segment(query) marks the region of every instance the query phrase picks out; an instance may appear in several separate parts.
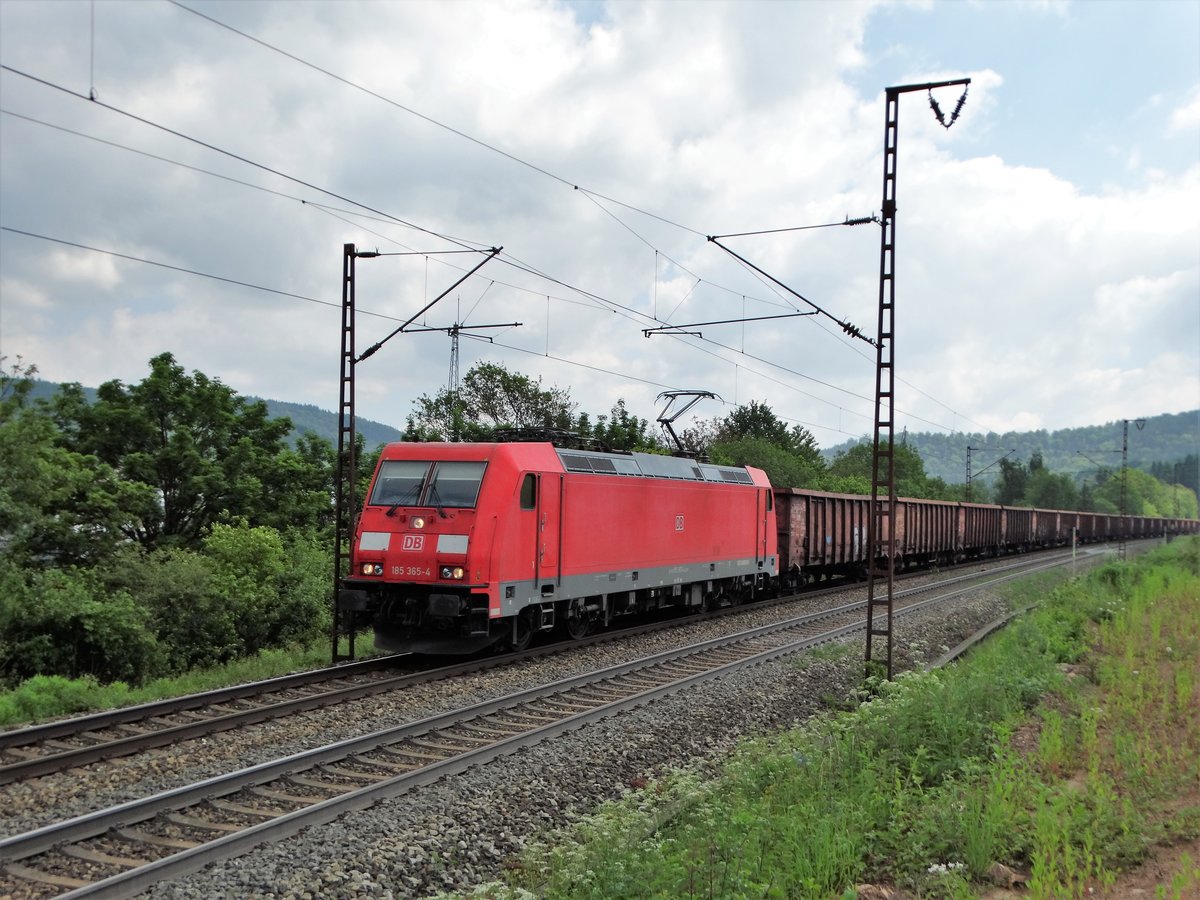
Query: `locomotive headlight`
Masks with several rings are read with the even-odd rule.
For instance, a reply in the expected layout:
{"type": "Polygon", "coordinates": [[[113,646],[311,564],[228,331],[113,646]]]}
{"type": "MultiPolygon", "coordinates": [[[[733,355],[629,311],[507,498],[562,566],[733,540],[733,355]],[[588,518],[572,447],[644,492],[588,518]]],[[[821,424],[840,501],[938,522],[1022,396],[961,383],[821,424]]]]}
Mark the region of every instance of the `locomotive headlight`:
{"type": "Polygon", "coordinates": [[[361,574],[369,576],[381,576],[384,571],[383,565],[379,563],[368,563],[361,563],[361,574]]]}
{"type": "Polygon", "coordinates": [[[441,566],[441,578],[444,580],[462,580],[465,576],[465,570],[463,567],[441,566]]]}
{"type": "Polygon", "coordinates": [[[420,516],[414,516],[409,523],[413,529],[423,529],[426,524],[425,518],[420,516]]]}

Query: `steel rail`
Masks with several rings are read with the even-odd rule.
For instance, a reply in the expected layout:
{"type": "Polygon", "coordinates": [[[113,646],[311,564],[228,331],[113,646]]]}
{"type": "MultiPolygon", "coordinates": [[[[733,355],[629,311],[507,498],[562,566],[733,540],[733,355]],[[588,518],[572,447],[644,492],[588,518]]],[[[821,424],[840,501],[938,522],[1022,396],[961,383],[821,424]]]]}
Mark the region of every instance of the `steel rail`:
{"type": "MultiPolygon", "coordinates": [[[[14,861],[42,853],[64,843],[104,835],[116,823],[125,826],[217,796],[228,795],[243,788],[385,746],[478,717],[563,693],[574,687],[590,685],[736,643],[803,626],[862,608],[866,601],[856,602],[663,652],[412,723],[341,742],[140,800],[0,841],[0,860],[14,861]]],[[[730,662],[720,664],[539,727],[441,762],[281,815],[250,828],[70,892],[67,897],[102,896],[129,896],[160,880],[194,870],[215,859],[235,855],[264,840],[272,840],[396,794],[524,746],[744,667],[845,636],[866,627],[865,617],[816,635],[804,636],[730,662]]],[[[911,603],[899,611],[904,615],[1027,573],[1013,572],[979,585],[911,603]]],[[[1064,564],[1057,561],[1040,563],[1033,571],[1064,564]]]]}
{"type": "MultiPolygon", "coordinates": [[[[192,722],[166,726],[110,740],[36,756],[0,765],[0,785],[177,743],[302,712],[529,659],[698,621],[695,616],[682,616],[595,635],[580,640],[556,642],[516,653],[487,657],[296,698],[267,703],[250,709],[224,713],[192,722]]],[[[409,656],[395,655],[325,668],[166,700],[0,733],[0,751],[63,737],[74,737],[122,724],[127,724],[240,699],[318,684],[323,680],[332,680],[381,670],[409,656]]],[[[1012,569],[1023,570],[1032,563],[1026,560],[983,573],[971,572],[897,594],[905,597],[912,591],[930,590],[1012,569]]],[[[759,609],[847,589],[851,585],[841,584],[806,593],[776,598],[752,605],[759,609]]],[[[716,618],[741,612],[747,607],[737,606],[706,612],[704,618],[716,618]]]]}
{"type": "Polygon", "coordinates": [[[80,716],[0,732],[0,750],[27,745],[50,739],[73,736],[86,731],[95,731],[114,726],[266,693],[303,687],[336,678],[373,671],[393,664],[403,656],[393,655],[371,658],[237,685],[80,716]]]}

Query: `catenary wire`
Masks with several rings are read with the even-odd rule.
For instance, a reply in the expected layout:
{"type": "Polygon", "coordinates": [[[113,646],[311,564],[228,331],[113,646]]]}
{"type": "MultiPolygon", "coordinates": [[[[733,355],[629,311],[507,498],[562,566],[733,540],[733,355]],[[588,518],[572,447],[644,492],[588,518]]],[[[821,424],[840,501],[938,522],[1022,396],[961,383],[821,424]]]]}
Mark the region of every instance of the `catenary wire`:
{"type": "MultiPolygon", "coordinates": [[[[258,163],[240,155],[223,149],[202,140],[190,136],[137,115],[121,109],[110,104],[104,103],[98,100],[94,97],[85,97],[77,92],[54,83],[22,71],[7,65],[0,65],[2,69],[49,87],[80,99],[86,99],[103,107],[111,111],[130,118],[147,125],[173,135],[192,142],[211,150],[228,156],[241,162],[274,174],[285,179],[325,194],[366,210],[384,217],[386,221],[390,221],[422,232],[465,247],[465,245],[457,240],[429,229],[427,229],[374,208],[358,202],[332,191],[326,190],[301,179],[289,175],[264,164],[258,163]]],[[[561,285],[604,304],[611,306],[618,306],[613,302],[587,291],[575,287],[548,276],[529,267],[523,266],[517,266],[528,272],[550,280],[561,285]]],[[[780,366],[758,357],[748,354],[744,354],[759,361],[773,366],[789,373],[818,383],[835,390],[841,391],[855,397],[863,399],[861,396],[845,389],[839,388],[826,382],[780,366]]],[[[592,192],[581,189],[579,190],[595,202],[593,195],[614,203],[637,212],[650,215],[646,211],[630,205],[622,203],[597,192],[592,192]]],[[[953,431],[954,429],[921,418],[916,416],[911,416],[921,422],[922,421],[947,431],[953,431]]],[[[613,218],[645,242],[648,246],[653,247],[653,245],[646,241],[625,223],[613,215],[613,218]]],[[[676,223],[658,216],[653,216],[669,224],[675,225],[698,234],[694,229],[689,229],[684,226],[680,226],[676,223]]],[[[742,353],[734,348],[730,348],[717,342],[711,342],[735,353],[742,353]]],[[[939,401],[933,401],[942,406],[957,416],[960,414],[939,401]]],[[[175,268],[181,271],[188,272],[192,270],[187,270],[180,267],[172,267],[165,264],[151,263],[155,265],[160,265],[169,268],[175,268]]],[[[687,271],[695,277],[698,277],[672,259],[671,262],[678,266],[683,270],[687,271]]],[[[276,192],[263,188],[272,193],[276,193],[282,196],[288,196],[280,192],[276,192]]],[[[332,73],[326,73],[337,79],[344,80],[337,76],[332,76],[332,73]]],[[[468,247],[466,249],[474,252],[477,249],[468,247]]],[[[513,157],[515,161],[524,163],[523,161],[513,157]]],[[[973,421],[965,416],[962,417],[968,421],[973,421]]],[[[468,139],[475,140],[466,135],[462,135],[468,139]]],[[[303,203],[309,203],[310,201],[299,200],[303,203]]],[[[247,36],[249,39],[257,41],[257,39],[247,36]]],[[[228,27],[219,22],[215,24],[222,24],[222,27],[228,27]]],[[[180,4],[176,4],[182,8],[187,9],[180,4]]],[[[196,14],[206,18],[209,18],[198,13],[196,14]]],[[[566,179],[558,179],[566,183],[566,179]]],[[[239,181],[236,179],[228,179],[232,181],[239,181]]],[[[215,277],[219,278],[219,276],[205,276],[208,277],[215,277]]],[[[132,259],[138,259],[133,257],[125,257],[132,259]]],[[[300,299],[312,299],[308,298],[300,297],[300,299]]],[[[827,227],[825,226],[811,226],[814,227],[827,227]]],[[[256,286],[247,284],[247,286],[256,287],[256,286]]],[[[143,155],[154,156],[151,154],[145,154],[143,155]]],[[[924,392],[920,392],[924,395],[928,397],[924,392]]],[[[302,60],[296,60],[300,62],[305,62],[302,60]]],[[[155,158],[163,159],[160,156],[155,158]]],[[[634,314],[641,316],[641,313],[634,314]]],[[[94,248],[84,248],[88,250],[94,248]]],[[[192,9],[187,11],[194,12],[192,9]]],[[[202,273],[192,273],[195,274],[204,274],[202,273]]],[[[25,119],[30,117],[21,117],[25,119]]],[[[137,153],[142,151],[133,151],[137,153]]],[[[188,166],[188,168],[197,168],[188,166]]],[[[217,176],[221,178],[226,176],[217,176]]],[[[550,176],[556,178],[559,176],[550,176]]],[[[268,291],[273,289],[264,289],[268,291]]],[[[631,309],[630,312],[636,312],[631,309]]],[[[905,412],[906,415],[912,415],[905,412]]],[[[846,224],[844,223],[835,223],[838,224],[846,224]]],[[[229,29],[235,31],[237,29],[229,29]]],[[[121,254],[113,254],[118,256],[121,254]]],[[[709,339],[701,339],[707,341],[709,339]]],[[[827,403],[830,401],[822,401],[827,403]]],[[[290,54],[283,54],[290,56],[290,54]]],[[[929,399],[933,400],[931,396],[929,399]]],[[[651,320],[658,321],[656,319],[651,320]]]]}
{"type": "Polygon", "coordinates": [[[212,144],[97,99],[89,97],[71,89],[15,68],[6,64],[0,64],[0,70],[6,71],[81,100],[89,102],[122,116],[231,158],[294,183],[385,217],[395,222],[468,249],[477,250],[447,236],[415,224],[306,181],[212,144]]]}
{"type": "MultiPolygon", "coordinates": [[[[174,271],[337,309],[341,309],[341,304],[264,286],[241,280],[174,265],[23,230],[8,226],[0,226],[0,230],[19,235],[174,271]]],[[[494,340],[491,344],[515,352],[545,358],[568,365],[663,389],[676,389],[677,386],[642,378],[626,372],[618,372],[553,354],[531,350],[494,340]]],[[[389,321],[404,321],[398,317],[357,308],[361,314],[389,321]]],[[[852,434],[832,427],[813,423],[814,427],[846,434],[852,434]]],[[[781,415],[780,420],[797,421],[781,415]]],[[[723,405],[732,405],[722,400],[723,405]]]]}
{"type": "MultiPolygon", "coordinates": [[[[44,241],[208,279],[303,301],[340,310],[341,304],[223,276],[132,255],[37,233],[9,226],[0,225],[0,230],[44,241]]],[[[627,372],[616,372],[547,353],[530,350],[498,342],[497,346],[535,356],[542,356],[560,362],[650,385],[672,389],[676,387],[631,375],[627,372]]],[[[747,370],[820,402],[829,402],[753,370],[747,370]]],[[[398,322],[403,320],[398,317],[359,308],[358,312],[371,317],[398,322]]],[[[731,361],[701,347],[695,348],[724,362],[731,361]]],[[[736,353],[732,348],[712,342],[718,346],[736,353]]],[[[839,431],[828,426],[814,426],[839,431]]]]}
{"type": "MultiPolygon", "coordinates": [[[[43,122],[34,118],[15,113],[6,113],[22,119],[62,131],[63,131],[108,145],[141,155],[153,158],[157,160],[180,166],[186,169],[192,170],[201,173],[210,175],[248,187],[255,189],[264,191],[287,199],[291,199],[306,205],[319,209],[348,224],[355,224],[340,216],[335,215],[331,212],[331,208],[313,201],[310,201],[267,188],[255,185],[251,183],[229,177],[187,164],[175,161],[153,154],[152,154],[99,138],[95,138],[80,132],[43,122]]],[[[564,282],[553,279],[545,273],[534,269],[526,265],[522,264],[518,262],[514,264],[518,268],[531,274],[535,274],[539,277],[554,281],[562,286],[581,294],[598,303],[604,304],[609,307],[621,308],[630,313],[634,316],[644,318],[644,314],[636,311],[631,308],[622,306],[599,296],[570,285],[564,282]]],[[[700,278],[678,263],[670,257],[663,254],[667,259],[684,271],[688,271],[692,275],[697,278],[697,287],[701,280],[700,278]]],[[[644,242],[644,239],[625,223],[615,216],[612,216],[615,220],[644,242]]],[[[381,213],[382,218],[381,221],[388,222],[397,222],[398,220],[383,213],[381,213]]],[[[511,287],[531,293],[535,293],[530,289],[509,285],[511,287]]],[[[787,307],[795,309],[794,304],[787,303],[785,299],[781,297],[787,307]]],[[[804,376],[799,373],[788,370],[789,373],[802,377],[810,377],[804,376]]],[[[763,283],[770,290],[776,290],[773,285],[763,283]]],[[[803,392],[799,392],[816,400],[821,399],[803,392]]],[[[611,212],[605,209],[597,203],[602,210],[611,216],[611,212]]],[[[375,232],[371,232],[388,240],[386,236],[375,232]]],[[[400,224],[410,227],[417,227],[415,226],[408,226],[406,222],[400,221],[400,224]]],[[[395,242],[406,249],[411,249],[399,242],[395,242]]],[[[812,379],[819,383],[826,384],[818,379],[812,379]]],[[[664,321],[660,320],[650,317],[651,321],[664,321]]],[[[694,291],[696,286],[693,287],[688,296],[694,291]]],[[[557,299],[570,301],[567,298],[559,298],[557,299]]],[[[859,398],[861,395],[853,394],[851,395],[859,398]]],[[[648,241],[646,246],[652,246],[648,241]]],[[[426,231],[418,227],[417,230],[426,231]]],[[[349,214],[355,214],[345,211],[349,214]]],[[[769,304],[773,306],[778,304],[769,304]]],[[[355,201],[347,201],[353,203],[355,201]]],[[[679,308],[677,304],[676,310],[679,308]]],[[[683,305],[682,302],[678,305],[683,305]]],[[[830,402],[828,401],[820,401],[823,402],[830,402]]],[[[593,200],[592,202],[597,202],[593,200]]]]}
{"type": "Polygon", "coordinates": [[[392,99],[270,43],[175,0],[168,0],[175,6],[258,45],[339,82],[464,139],[556,181],[561,184],[616,204],[630,210],[699,236],[704,237],[702,232],[662,216],[584,188],[548,170],[397,101],[392,99]]]}

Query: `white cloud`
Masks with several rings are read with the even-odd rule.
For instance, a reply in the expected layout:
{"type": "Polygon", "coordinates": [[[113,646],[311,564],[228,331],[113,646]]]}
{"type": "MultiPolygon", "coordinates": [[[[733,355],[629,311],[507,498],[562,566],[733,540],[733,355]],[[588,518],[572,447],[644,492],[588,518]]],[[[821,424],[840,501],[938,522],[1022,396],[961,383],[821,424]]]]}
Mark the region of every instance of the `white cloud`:
{"type": "Polygon", "coordinates": [[[116,258],[107,256],[84,250],[74,250],[52,249],[49,253],[49,266],[54,275],[65,281],[82,283],[105,292],[112,291],[121,281],[116,258]]]}
{"type": "MultiPolygon", "coordinates": [[[[882,96],[856,90],[846,75],[880,63],[864,51],[873,3],[615,3],[596,21],[580,23],[570,7],[549,3],[207,4],[205,11],[565,179],[563,183],[168,6],[113,3],[97,8],[97,72],[102,99],[350,198],[335,199],[76,101],[67,102],[5,74],[3,106],[335,207],[334,214],[7,118],[0,136],[4,223],[338,304],[343,243],[387,251],[448,249],[447,241],[364,216],[349,199],[453,236],[495,245],[563,285],[495,261],[427,314],[428,325],[521,321],[494,345],[462,342],[462,369],[484,357],[565,387],[594,416],[623,396],[637,415],[652,418],[659,386],[713,389],[728,401],[765,400],[788,419],[813,423],[823,444],[870,429],[874,351],[825,320],[796,319],[702,328],[705,340],[641,336],[653,313],[680,323],[783,313],[805,304],[755,277],[705,239],[705,235],[831,222],[879,211],[882,96]]],[[[1112,405],[1155,404],[1151,412],[1192,408],[1186,376],[1196,365],[1200,168],[1142,170],[1132,182],[1094,193],[1050,166],[1014,165],[989,149],[991,137],[1012,128],[1017,78],[992,69],[973,72],[970,98],[955,129],[941,129],[918,94],[904,99],[897,228],[897,375],[945,406],[902,384],[897,401],[910,427],[1060,427],[1102,420],[1099,384],[1113,385],[1112,405]]],[[[91,382],[142,377],[147,359],[161,351],[249,393],[333,406],[337,396],[338,310],[44,244],[5,234],[0,319],[6,354],[21,353],[51,377],[91,382]]],[[[878,284],[879,229],[872,226],[729,239],[726,243],[837,316],[874,332],[878,284]]],[[[4,0],[3,61],[78,87],[88,38],[85,7],[4,0]],[[24,35],[58,36],[36,50],[24,35]]],[[[360,414],[402,425],[413,397],[436,392],[448,377],[448,337],[401,334],[360,367],[360,414]]],[[[404,320],[460,276],[464,256],[360,260],[358,308],[404,320]]],[[[936,65],[903,71],[887,84],[957,76],[933,46],[923,48],[936,65]]],[[[399,323],[361,315],[359,347],[379,339],[399,323]]],[[[1038,22],[1064,8],[1050,3],[1031,12],[1038,22]]],[[[938,97],[948,113],[958,93],[938,97]]],[[[709,403],[703,417],[728,410],[709,403]]]]}
{"type": "Polygon", "coordinates": [[[1182,104],[1171,112],[1166,134],[1170,137],[1200,129],[1200,84],[1192,88],[1190,96],[1182,104]]]}

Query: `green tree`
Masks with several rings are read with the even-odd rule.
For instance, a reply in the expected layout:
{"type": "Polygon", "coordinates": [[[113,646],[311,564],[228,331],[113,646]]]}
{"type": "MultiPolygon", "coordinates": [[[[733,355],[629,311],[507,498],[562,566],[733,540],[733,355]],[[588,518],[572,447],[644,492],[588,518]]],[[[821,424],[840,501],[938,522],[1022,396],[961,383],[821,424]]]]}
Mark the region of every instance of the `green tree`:
{"type": "Polygon", "coordinates": [[[573,413],[575,405],[570,399],[569,391],[555,387],[543,388],[541,381],[509,370],[501,364],[482,362],[472,367],[463,378],[458,392],[442,389],[432,397],[424,394],[416,400],[413,413],[408,416],[405,440],[483,440],[498,428],[542,428],[568,430],[574,425],[573,413]]]}
{"type": "Polygon", "coordinates": [[[996,485],[994,502],[998,504],[1012,506],[1019,505],[1025,497],[1029,476],[1025,466],[1021,461],[1002,458],[999,462],[1000,476],[996,485]]]}
{"type": "Polygon", "coordinates": [[[0,558],[0,678],[11,685],[34,675],[59,675],[71,678],[91,676],[105,682],[120,680],[138,684],[157,671],[160,653],[157,639],[150,625],[150,616],[126,593],[112,593],[102,588],[92,573],[75,569],[33,571],[23,574],[11,561],[0,558]]]}
{"type": "Polygon", "coordinates": [[[698,420],[691,427],[683,429],[679,434],[679,439],[685,452],[698,457],[705,457],[709,455],[709,450],[720,438],[722,419],[715,418],[708,420],[698,420]]]}
{"type": "Polygon", "coordinates": [[[1190,507],[1187,498],[1190,492],[1180,495],[1170,486],[1164,484],[1147,472],[1133,468],[1127,468],[1124,478],[1119,470],[1095,490],[1096,506],[1099,511],[1140,516],[1160,516],[1173,517],[1173,510],[1177,500],[1182,496],[1184,504],[1190,507]],[[1122,510],[1121,496],[1123,480],[1125,485],[1125,504],[1122,510]]]}
{"type": "MultiPolygon", "coordinates": [[[[914,448],[902,443],[896,446],[893,458],[896,491],[898,496],[921,498],[928,497],[928,487],[923,460],[914,448]]],[[[855,478],[851,484],[865,485],[865,490],[853,492],[869,494],[873,477],[872,466],[874,453],[872,444],[864,442],[839,453],[829,465],[828,472],[832,479],[855,478]]],[[[822,487],[828,491],[833,488],[822,487]]]]}
{"type": "Polygon", "coordinates": [[[101,575],[108,590],[124,592],[135,597],[147,611],[162,651],[162,674],[179,674],[195,668],[212,666],[238,658],[244,647],[236,626],[234,611],[214,586],[215,571],[211,560],[200,552],[173,547],[150,550],[134,543],[122,548],[102,570],[101,575]]]}
{"type": "Polygon", "coordinates": [[[767,404],[752,401],[747,405],[739,406],[723,418],[700,424],[684,431],[681,440],[686,448],[700,455],[707,455],[715,462],[732,465],[749,465],[764,469],[774,485],[790,487],[813,487],[824,471],[825,464],[813,437],[807,430],[799,426],[788,427],[767,404]]]}
{"type": "Polygon", "coordinates": [[[716,441],[727,441],[749,438],[764,440],[796,456],[810,468],[822,468],[824,464],[814,436],[800,425],[788,427],[773,411],[768,405],[752,401],[747,405],[739,406],[718,423],[716,441]]]}
{"type": "Polygon", "coordinates": [[[213,591],[230,613],[241,644],[241,653],[251,655],[265,648],[282,646],[314,638],[322,633],[327,625],[328,573],[326,558],[313,542],[296,538],[289,543],[273,528],[248,526],[243,520],[232,524],[216,523],[204,540],[204,552],[213,567],[213,591]]]}
{"type": "Polygon", "coordinates": [[[221,383],[198,372],[188,375],[169,352],[150,360],[150,374],[143,382],[128,387],[115,380],[101,385],[94,405],[80,404],[78,390],[70,389],[54,402],[54,412],[65,426],[64,439],[72,451],[94,455],[129,481],[151,486],[158,494],[159,515],[144,519],[135,537],[149,547],[163,542],[195,547],[209,528],[223,516],[245,516],[250,522],[283,528],[325,509],[320,484],[325,473],[313,469],[313,461],[301,452],[287,453],[284,441],[292,428],[287,418],[269,419],[264,402],[249,402],[221,383]]]}
{"type": "Polygon", "coordinates": [[[753,438],[763,440],[788,451],[793,450],[791,438],[786,424],[777,417],[769,406],[752,400],[748,405],[739,405],[721,421],[720,440],[730,440],[744,438],[753,438]]]}
{"type": "Polygon", "coordinates": [[[1073,510],[1079,508],[1079,492],[1071,478],[1064,474],[1054,474],[1043,466],[1033,469],[1031,460],[1031,469],[1028,475],[1026,488],[1021,505],[1047,509],[1073,510]]]}
{"type": "Polygon", "coordinates": [[[33,377],[38,372],[35,364],[24,365],[22,357],[18,357],[5,372],[4,366],[8,357],[0,356],[0,418],[8,417],[24,406],[33,386],[33,377]]]}
{"type": "Polygon", "coordinates": [[[613,450],[628,450],[651,451],[660,450],[663,446],[649,426],[649,420],[630,414],[623,399],[619,399],[612,408],[608,416],[602,415],[598,416],[595,425],[589,428],[587,414],[581,414],[576,422],[575,429],[581,436],[590,435],[607,448],[613,450]]]}
{"type": "Polygon", "coordinates": [[[31,566],[91,564],[109,555],[119,544],[141,531],[147,518],[156,516],[157,504],[152,488],[123,480],[114,469],[92,456],[58,447],[59,433],[50,418],[38,410],[11,405],[0,411],[0,552],[31,566]]]}
{"type": "Polygon", "coordinates": [[[816,476],[816,471],[801,458],[770,441],[762,438],[747,437],[719,442],[712,445],[710,455],[713,462],[722,465],[754,466],[765,471],[772,485],[782,487],[808,487],[816,476]]]}

